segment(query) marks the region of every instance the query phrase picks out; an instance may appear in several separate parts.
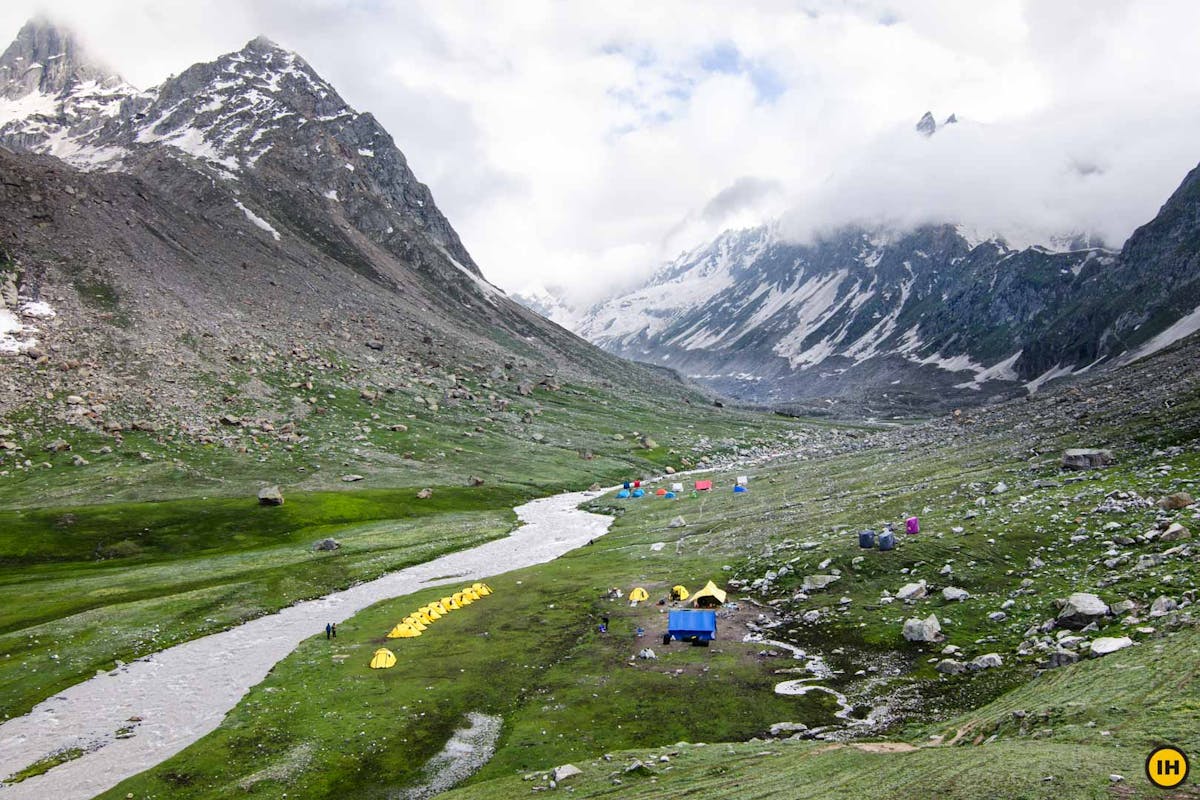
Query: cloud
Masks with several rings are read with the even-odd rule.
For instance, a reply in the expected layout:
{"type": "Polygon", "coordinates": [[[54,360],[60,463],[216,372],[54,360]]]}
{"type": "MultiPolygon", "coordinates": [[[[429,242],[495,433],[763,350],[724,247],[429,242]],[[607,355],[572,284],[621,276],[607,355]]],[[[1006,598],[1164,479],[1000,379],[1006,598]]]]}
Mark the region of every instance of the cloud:
{"type": "Polygon", "coordinates": [[[304,56],[356,109],[373,112],[393,136],[490,279],[511,290],[539,282],[567,284],[585,296],[640,280],[662,261],[730,226],[787,211],[787,229],[799,237],[855,220],[880,219],[902,225],[943,218],[1033,235],[1065,229],[1097,231],[1116,244],[1150,216],[1200,157],[1194,134],[1200,122],[1200,51],[1191,41],[1200,24],[1200,4],[1179,0],[1145,3],[1105,0],[959,2],[941,0],[782,0],[689,2],[613,0],[604,6],[536,0],[505,4],[460,0],[215,0],[206,4],[180,0],[44,1],[0,3],[0,36],[11,35],[39,6],[74,25],[97,54],[143,88],[263,33],[304,56]],[[911,127],[926,109],[963,120],[926,140],[911,127]]]}
{"type": "Polygon", "coordinates": [[[711,198],[701,210],[700,215],[705,221],[724,225],[728,219],[746,211],[757,212],[762,202],[780,194],[784,187],[779,181],[751,176],[742,176],[711,198]]]}

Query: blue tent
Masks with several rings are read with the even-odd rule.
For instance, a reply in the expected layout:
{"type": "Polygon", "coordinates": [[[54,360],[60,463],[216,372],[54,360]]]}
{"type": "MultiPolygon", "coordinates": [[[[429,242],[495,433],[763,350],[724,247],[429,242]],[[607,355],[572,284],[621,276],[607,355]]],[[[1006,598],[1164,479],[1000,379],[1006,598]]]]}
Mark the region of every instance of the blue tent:
{"type": "Polygon", "coordinates": [[[616,497],[619,499],[625,499],[630,497],[630,492],[626,489],[622,489],[617,493],[616,497]]]}
{"type": "Polygon", "coordinates": [[[643,497],[645,495],[645,491],[640,488],[633,490],[632,497],[637,498],[643,497]]]}
{"type": "Polygon", "coordinates": [[[666,499],[673,499],[676,497],[675,493],[668,491],[663,497],[666,499]]]}
{"type": "Polygon", "coordinates": [[[708,642],[715,638],[717,627],[716,612],[703,610],[675,610],[669,612],[668,627],[668,634],[674,639],[687,641],[708,642]]]}
{"type": "Polygon", "coordinates": [[[746,486],[740,485],[736,485],[732,488],[734,493],[746,493],[748,490],[746,486]]]}

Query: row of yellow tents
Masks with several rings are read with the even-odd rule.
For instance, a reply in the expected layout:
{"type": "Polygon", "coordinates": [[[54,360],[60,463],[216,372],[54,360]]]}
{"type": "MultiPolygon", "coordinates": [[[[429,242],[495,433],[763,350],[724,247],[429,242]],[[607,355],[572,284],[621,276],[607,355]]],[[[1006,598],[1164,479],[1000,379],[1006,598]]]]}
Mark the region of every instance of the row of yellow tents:
{"type": "MultiPolygon", "coordinates": [[[[725,591],[719,588],[710,580],[704,587],[693,595],[689,593],[688,589],[682,585],[676,585],[672,587],[670,596],[672,600],[686,600],[691,597],[694,605],[698,607],[711,606],[718,606],[724,604],[727,596],[725,591]]],[[[636,587],[628,594],[628,599],[633,603],[649,600],[649,594],[644,587],[636,587]]]]}
{"type": "MultiPolygon", "coordinates": [[[[417,637],[435,621],[453,611],[458,610],[494,592],[486,583],[476,582],[470,586],[419,608],[393,627],[387,635],[388,639],[417,637]]],[[[397,661],[393,652],[386,648],[380,648],[374,654],[370,664],[371,669],[383,669],[393,667],[397,661]]]]}

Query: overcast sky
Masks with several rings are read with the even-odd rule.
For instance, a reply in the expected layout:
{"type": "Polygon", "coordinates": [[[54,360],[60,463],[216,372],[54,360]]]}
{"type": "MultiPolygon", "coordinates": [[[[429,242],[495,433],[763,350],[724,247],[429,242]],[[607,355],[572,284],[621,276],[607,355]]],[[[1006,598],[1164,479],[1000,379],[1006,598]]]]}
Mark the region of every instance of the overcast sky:
{"type": "Polygon", "coordinates": [[[1059,232],[1092,231],[1116,246],[1155,211],[1200,158],[1200,3],[1110,0],[877,1],[607,0],[490,2],[461,0],[107,0],[5,0],[0,6],[0,38],[9,41],[27,18],[40,10],[73,26],[90,50],[142,89],[263,34],[299,53],[359,111],[372,111],[392,134],[489,279],[511,292],[537,283],[567,285],[583,296],[636,281],[673,256],[725,229],[783,215],[788,235],[802,239],[847,222],[883,220],[897,227],[946,219],[1033,240],[1059,232]],[[962,121],[926,140],[911,129],[925,110],[962,121]]]}

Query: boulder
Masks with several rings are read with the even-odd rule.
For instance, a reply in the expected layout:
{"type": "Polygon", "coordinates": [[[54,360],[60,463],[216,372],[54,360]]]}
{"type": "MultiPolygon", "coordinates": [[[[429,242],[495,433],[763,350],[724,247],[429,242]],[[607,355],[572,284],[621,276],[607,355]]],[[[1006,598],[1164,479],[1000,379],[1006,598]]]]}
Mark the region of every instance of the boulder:
{"type": "Polygon", "coordinates": [[[1064,627],[1079,629],[1109,614],[1110,610],[1107,604],[1096,595],[1082,592],[1078,592],[1070,595],[1062,604],[1056,623],[1064,627]]]}
{"type": "Polygon", "coordinates": [[[909,602],[924,598],[927,594],[927,588],[924,581],[906,584],[897,591],[896,597],[902,601],[909,602]]]}
{"type": "Polygon", "coordinates": [[[823,589],[840,579],[840,576],[834,575],[810,575],[804,577],[801,588],[805,592],[810,592],[823,589]]]}
{"type": "Polygon", "coordinates": [[[675,516],[668,524],[668,528],[678,528],[686,526],[686,520],[681,516],[675,516]]]}
{"type": "Polygon", "coordinates": [[[478,487],[484,485],[484,479],[480,477],[472,475],[468,478],[467,482],[468,486],[474,487],[478,487]]]}
{"type": "Polygon", "coordinates": [[[560,783],[564,780],[582,774],[582,770],[572,764],[565,764],[554,768],[552,775],[552,779],[556,782],[560,783]]]}
{"type": "Polygon", "coordinates": [[[956,675],[964,673],[968,667],[965,663],[951,659],[943,659],[935,665],[935,670],[940,673],[950,675],[956,675]]]}
{"type": "Polygon", "coordinates": [[[1002,657],[997,653],[988,653],[979,656],[973,659],[968,663],[968,667],[973,670],[981,670],[991,668],[999,667],[1003,665],[1002,657]]]}
{"type": "Polygon", "coordinates": [[[1133,645],[1134,643],[1129,637],[1123,636],[1121,637],[1104,637],[1098,638],[1092,642],[1091,651],[1094,656],[1101,656],[1109,654],[1133,645]]]}
{"type": "Polygon", "coordinates": [[[649,648],[645,648],[638,652],[637,656],[642,659],[649,660],[656,660],[657,656],[653,650],[649,648]]]}
{"type": "Polygon", "coordinates": [[[1161,541],[1168,542],[1191,538],[1191,532],[1180,523],[1176,522],[1169,525],[1167,529],[1158,537],[1161,541]]]}
{"type": "Polygon", "coordinates": [[[313,550],[318,551],[333,551],[340,548],[340,543],[336,540],[332,538],[325,538],[314,543],[313,550]]]}
{"type": "Polygon", "coordinates": [[[1112,451],[1105,449],[1069,449],[1064,452],[1061,465],[1063,469],[1078,470],[1092,469],[1112,464],[1114,460],[1112,451]]]}
{"type": "Polygon", "coordinates": [[[599,492],[603,488],[599,482],[595,482],[589,486],[588,489],[589,492],[599,492]]]}
{"type": "Polygon", "coordinates": [[[1162,497],[1158,503],[1159,508],[1166,510],[1179,510],[1187,507],[1195,503],[1194,499],[1188,492],[1179,492],[1162,497]]]}
{"type": "Polygon", "coordinates": [[[906,640],[914,642],[935,642],[943,639],[939,622],[935,614],[925,619],[910,618],[904,622],[903,635],[906,640]]]}
{"type": "Polygon", "coordinates": [[[1153,601],[1148,615],[1155,618],[1164,616],[1178,608],[1178,605],[1174,599],[1166,596],[1160,596],[1153,601]]]}
{"type": "Polygon", "coordinates": [[[71,450],[71,444],[63,439],[59,438],[48,443],[44,446],[44,450],[51,453],[66,452],[71,450]]]}
{"type": "Polygon", "coordinates": [[[427,487],[422,489],[417,493],[416,497],[419,499],[429,499],[431,496],[432,498],[433,490],[427,487]]]}
{"type": "Polygon", "coordinates": [[[1063,649],[1059,649],[1050,654],[1047,664],[1047,668],[1057,668],[1076,663],[1079,659],[1079,655],[1072,651],[1063,649]]]}
{"type": "Polygon", "coordinates": [[[771,725],[769,731],[771,736],[781,736],[804,732],[808,730],[808,726],[803,723],[791,722],[776,723],[771,725]]]}
{"type": "Polygon", "coordinates": [[[1136,609],[1137,605],[1135,601],[1128,599],[1126,599],[1113,604],[1110,609],[1114,615],[1121,616],[1132,612],[1136,609]]]}
{"type": "Polygon", "coordinates": [[[970,596],[969,592],[961,588],[952,586],[943,588],[942,593],[944,600],[951,602],[955,601],[960,602],[967,600],[970,596]]]}
{"type": "Polygon", "coordinates": [[[364,476],[357,474],[346,474],[341,477],[342,481],[347,483],[360,481],[364,479],[364,476]]]}
{"type": "Polygon", "coordinates": [[[1008,486],[1005,482],[1001,481],[995,485],[991,491],[991,494],[996,495],[1002,494],[1008,491],[1008,486]]]}
{"type": "Polygon", "coordinates": [[[279,506],[284,504],[284,496],[278,486],[267,486],[259,490],[257,497],[260,505],[271,506],[279,506]]]}

